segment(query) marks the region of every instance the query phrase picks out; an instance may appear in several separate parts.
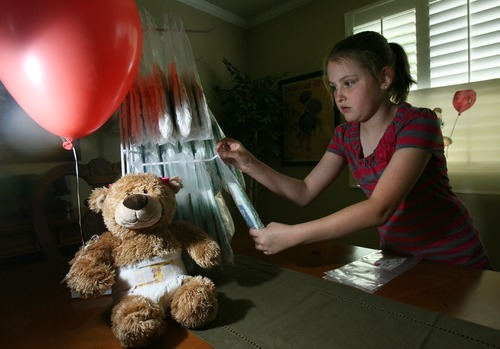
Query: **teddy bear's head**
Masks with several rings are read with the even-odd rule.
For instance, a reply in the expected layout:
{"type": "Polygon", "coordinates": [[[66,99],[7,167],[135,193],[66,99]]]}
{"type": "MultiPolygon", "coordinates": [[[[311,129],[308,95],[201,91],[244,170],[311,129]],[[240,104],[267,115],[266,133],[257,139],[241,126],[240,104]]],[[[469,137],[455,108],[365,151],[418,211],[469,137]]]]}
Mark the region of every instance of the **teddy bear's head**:
{"type": "Polygon", "coordinates": [[[161,178],[153,174],[145,173],[139,174],[127,174],[108,187],[94,189],[91,193],[88,201],[90,210],[102,214],[107,229],[114,235],[121,238],[129,231],[138,231],[142,233],[155,232],[160,227],[166,227],[170,225],[174,217],[176,208],[175,194],[182,188],[182,181],[177,176],[169,179],[161,178]]]}

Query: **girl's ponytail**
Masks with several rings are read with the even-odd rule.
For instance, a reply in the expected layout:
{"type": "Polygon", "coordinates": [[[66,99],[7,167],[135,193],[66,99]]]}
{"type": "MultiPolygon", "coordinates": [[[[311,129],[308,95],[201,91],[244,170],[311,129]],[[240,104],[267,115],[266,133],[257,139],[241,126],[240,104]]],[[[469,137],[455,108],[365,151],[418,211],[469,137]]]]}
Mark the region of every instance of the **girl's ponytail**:
{"type": "Polygon", "coordinates": [[[390,46],[393,52],[394,59],[393,62],[394,76],[394,80],[392,84],[390,93],[391,99],[394,103],[399,104],[406,101],[410,90],[411,85],[416,81],[411,77],[410,69],[407,55],[404,50],[399,44],[395,43],[389,43],[390,46]]]}

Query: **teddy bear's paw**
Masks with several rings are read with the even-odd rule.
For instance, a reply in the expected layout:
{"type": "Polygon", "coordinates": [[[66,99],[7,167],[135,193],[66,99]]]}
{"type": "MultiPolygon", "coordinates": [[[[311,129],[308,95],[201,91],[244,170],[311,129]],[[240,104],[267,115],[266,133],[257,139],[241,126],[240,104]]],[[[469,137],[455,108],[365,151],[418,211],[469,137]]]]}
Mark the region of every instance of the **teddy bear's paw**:
{"type": "Polygon", "coordinates": [[[220,249],[219,245],[214,241],[207,241],[201,248],[197,249],[196,253],[196,257],[195,259],[198,265],[204,268],[208,269],[220,264],[221,260],[220,249]]]}
{"type": "Polygon", "coordinates": [[[92,267],[88,266],[81,268],[81,263],[76,267],[72,268],[67,277],[66,282],[69,288],[76,293],[82,298],[92,298],[101,296],[105,292],[110,289],[114,282],[115,273],[110,270],[109,266],[105,266],[101,265],[92,267]]]}
{"type": "Polygon", "coordinates": [[[165,327],[164,316],[164,310],[160,305],[145,297],[141,296],[127,296],[118,304],[113,308],[111,319],[112,321],[112,331],[119,340],[123,348],[139,348],[147,345],[157,338],[162,335],[165,327]]]}
{"type": "Polygon", "coordinates": [[[180,287],[175,293],[171,305],[171,314],[172,318],[183,326],[190,328],[198,328],[203,326],[214,320],[217,314],[218,305],[217,298],[217,292],[215,286],[211,280],[205,277],[199,276],[194,276],[186,279],[180,287]]]}

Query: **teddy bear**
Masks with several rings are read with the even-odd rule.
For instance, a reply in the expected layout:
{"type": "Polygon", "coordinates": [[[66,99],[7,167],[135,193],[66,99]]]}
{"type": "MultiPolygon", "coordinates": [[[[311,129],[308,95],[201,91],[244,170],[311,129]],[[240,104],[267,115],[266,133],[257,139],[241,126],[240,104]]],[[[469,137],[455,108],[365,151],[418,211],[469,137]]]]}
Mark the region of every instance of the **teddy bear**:
{"type": "Polygon", "coordinates": [[[216,266],[221,262],[219,245],[203,230],[191,223],[174,219],[176,204],[175,196],[182,187],[182,181],[179,177],[161,178],[151,173],[125,174],[109,187],[96,188],[90,194],[88,201],[89,210],[102,214],[107,231],[99,236],[95,236],[82,246],[70,262],[70,268],[65,280],[68,288],[82,298],[98,297],[111,289],[113,304],[111,315],[111,329],[124,348],[144,347],[163,334],[167,315],[186,328],[199,328],[214,320],[218,307],[216,286],[209,278],[199,275],[189,275],[181,257],[182,252],[186,252],[197,265],[206,269],[216,266]]]}

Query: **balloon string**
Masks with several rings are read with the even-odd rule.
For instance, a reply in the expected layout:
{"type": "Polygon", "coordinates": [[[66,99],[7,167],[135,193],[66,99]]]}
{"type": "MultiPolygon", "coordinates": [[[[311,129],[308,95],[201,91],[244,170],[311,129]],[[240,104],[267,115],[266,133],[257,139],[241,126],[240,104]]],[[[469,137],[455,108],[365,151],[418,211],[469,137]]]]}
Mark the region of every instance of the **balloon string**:
{"type": "Polygon", "coordinates": [[[75,170],[76,182],[77,192],[76,190],[77,198],[77,206],[78,222],[80,234],[82,245],[82,247],[85,247],[85,241],[83,231],[81,214],[80,193],[80,182],[79,173],[78,160],[76,150],[72,143],[72,139],[68,138],[60,137],[63,142],[62,147],[67,150],[72,150],[74,158],[75,164],[75,170]]]}
{"type": "Polygon", "coordinates": [[[452,138],[453,132],[454,134],[455,127],[457,123],[459,117],[461,113],[458,113],[457,117],[456,118],[453,126],[449,137],[452,138]]]}
{"type": "Polygon", "coordinates": [[[81,239],[82,243],[82,248],[85,244],[82,223],[81,214],[80,193],[80,189],[79,170],[77,156],[76,149],[73,147],[72,149],[74,157],[75,163],[76,184],[77,188],[77,202],[78,220],[81,239]]]}
{"type": "MultiPolygon", "coordinates": [[[[452,138],[455,128],[456,125],[459,117],[462,114],[459,112],[456,118],[451,131],[449,138],[452,140],[452,138]]],[[[449,146],[447,146],[446,149],[446,157],[448,157],[448,150],[449,146]]]]}

